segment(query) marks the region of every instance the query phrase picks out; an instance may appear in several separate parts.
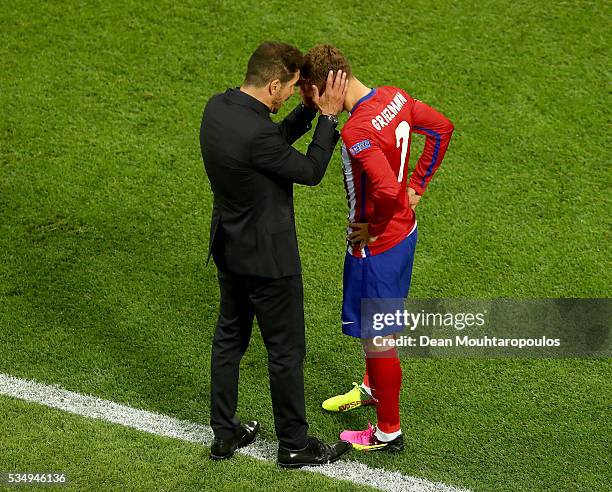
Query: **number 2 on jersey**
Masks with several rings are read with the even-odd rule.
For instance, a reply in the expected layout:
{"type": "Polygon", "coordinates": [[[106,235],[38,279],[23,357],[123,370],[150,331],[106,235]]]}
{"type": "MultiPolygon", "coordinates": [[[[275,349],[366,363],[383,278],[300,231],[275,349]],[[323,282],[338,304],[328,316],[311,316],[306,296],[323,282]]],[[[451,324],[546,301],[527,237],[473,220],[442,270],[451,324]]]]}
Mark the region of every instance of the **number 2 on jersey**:
{"type": "Polygon", "coordinates": [[[398,182],[402,182],[403,179],[405,162],[408,148],[408,144],[410,135],[410,125],[405,121],[401,121],[398,125],[395,130],[396,142],[396,147],[399,147],[401,141],[402,146],[401,153],[401,160],[398,178],[398,182]]]}

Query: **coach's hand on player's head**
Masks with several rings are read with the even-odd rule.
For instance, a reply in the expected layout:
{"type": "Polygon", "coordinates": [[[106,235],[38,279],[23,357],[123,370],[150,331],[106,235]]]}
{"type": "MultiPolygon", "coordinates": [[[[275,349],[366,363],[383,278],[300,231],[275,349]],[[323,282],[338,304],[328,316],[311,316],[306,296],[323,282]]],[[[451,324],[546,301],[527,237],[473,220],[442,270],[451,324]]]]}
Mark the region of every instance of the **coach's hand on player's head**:
{"type": "Polygon", "coordinates": [[[347,237],[353,246],[359,245],[361,249],[367,245],[377,240],[379,236],[371,236],[368,227],[368,223],[356,223],[352,222],[354,223],[349,223],[349,227],[353,230],[347,237]]]}
{"type": "Polygon", "coordinates": [[[312,101],[320,112],[324,115],[332,115],[337,116],[343,109],[344,101],[348,87],[347,73],[340,70],[335,74],[330,70],[327,78],[325,87],[322,95],[319,94],[319,90],[316,85],[312,85],[312,101]]]}

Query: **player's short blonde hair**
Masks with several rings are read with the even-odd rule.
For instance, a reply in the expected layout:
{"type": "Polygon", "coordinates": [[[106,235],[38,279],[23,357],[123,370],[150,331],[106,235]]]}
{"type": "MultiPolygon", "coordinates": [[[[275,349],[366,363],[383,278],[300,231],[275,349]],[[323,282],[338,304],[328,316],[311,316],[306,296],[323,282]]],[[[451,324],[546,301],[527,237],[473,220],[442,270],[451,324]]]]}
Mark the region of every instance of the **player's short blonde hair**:
{"type": "Polygon", "coordinates": [[[315,85],[319,88],[319,93],[322,94],[324,90],[325,84],[330,69],[335,73],[339,70],[346,72],[348,78],[352,74],[350,65],[347,59],[340,49],[332,45],[326,44],[320,44],[315,46],[307,52],[304,58],[304,63],[301,69],[300,83],[310,85],[315,85]]]}

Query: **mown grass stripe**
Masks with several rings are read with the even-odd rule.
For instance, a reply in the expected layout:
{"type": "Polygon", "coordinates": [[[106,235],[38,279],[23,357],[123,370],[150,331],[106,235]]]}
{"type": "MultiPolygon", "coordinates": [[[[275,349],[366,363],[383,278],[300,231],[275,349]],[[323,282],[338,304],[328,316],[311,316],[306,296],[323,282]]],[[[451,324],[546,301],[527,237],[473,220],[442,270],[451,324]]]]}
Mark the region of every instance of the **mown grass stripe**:
{"type": "MultiPolygon", "coordinates": [[[[56,386],[42,384],[35,381],[22,379],[0,373],[0,394],[62,410],[71,413],[133,428],[144,432],[209,446],[213,439],[212,429],[208,426],[132,407],[66,390],[56,386]]],[[[466,489],[461,489],[441,483],[436,483],[423,479],[377,468],[371,468],[364,464],[348,460],[320,467],[306,467],[302,469],[321,474],[334,479],[349,481],[356,484],[364,485],[391,492],[401,491],[414,492],[466,492],[466,489]]],[[[276,448],[272,443],[259,440],[249,447],[239,450],[240,453],[259,460],[274,461],[276,448]]]]}

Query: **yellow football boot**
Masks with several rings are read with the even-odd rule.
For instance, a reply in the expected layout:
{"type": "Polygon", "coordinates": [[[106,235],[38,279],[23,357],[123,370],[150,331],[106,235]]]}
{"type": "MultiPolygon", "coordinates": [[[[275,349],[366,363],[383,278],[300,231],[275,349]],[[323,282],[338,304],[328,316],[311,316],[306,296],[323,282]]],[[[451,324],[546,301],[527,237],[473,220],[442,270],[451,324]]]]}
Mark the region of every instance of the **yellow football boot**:
{"type": "Polygon", "coordinates": [[[370,395],[357,383],[353,381],[353,388],[346,393],[329,398],[322,403],[322,408],[331,412],[344,412],[366,405],[371,405],[376,403],[376,400],[370,395]]]}

